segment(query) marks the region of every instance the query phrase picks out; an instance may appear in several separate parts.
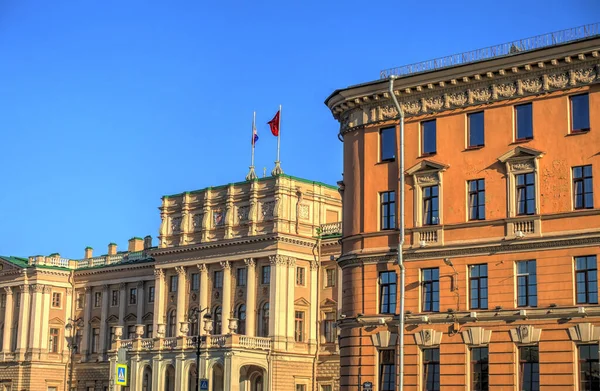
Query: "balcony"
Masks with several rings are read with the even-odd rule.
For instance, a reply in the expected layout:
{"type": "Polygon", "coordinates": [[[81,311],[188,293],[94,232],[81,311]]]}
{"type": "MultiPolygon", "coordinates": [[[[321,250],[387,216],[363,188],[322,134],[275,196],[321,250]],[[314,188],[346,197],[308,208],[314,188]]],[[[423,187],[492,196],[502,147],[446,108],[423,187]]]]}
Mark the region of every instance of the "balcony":
{"type": "Polygon", "coordinates": [[[338,222],[322,224],[320,226],[317,230],[317,235],[321,236],[321,238],[336,237],[341,237],[342,233],[342,221],[338,222]]]}
{"type": "MultiPolygon", "coordinates": [[[[118,340],[113,345],[113,349],[124,348],[130,351],[147,351],[192,350],[197,349],[192,336],[183,336],[181,337],[136,339],[130,340],[118,340]]],[[[272,343],[271,338],[257,337],[235,334],[229,334],[225,335],[210,335],[202,338],[201,349],[246,349],[264,351],[270,351],[272,347],[272,343]]]]}
{"type": "Polygon", "coordinates": [[[443,227],[439,225],[416,227],[410,230],[412,233],[412,246],[417,247],[424,247],[432,245],[443,245],[443,227]]]}
{"type": "Polygon", "coordinates": [[[505,233],[506,239],[521,239],[527,237],[541,237],[541,216],[537,215],[533,215],[531,216],[527,216],[517,217],[511,218],[506,220],[506,231],[505,233]]]}

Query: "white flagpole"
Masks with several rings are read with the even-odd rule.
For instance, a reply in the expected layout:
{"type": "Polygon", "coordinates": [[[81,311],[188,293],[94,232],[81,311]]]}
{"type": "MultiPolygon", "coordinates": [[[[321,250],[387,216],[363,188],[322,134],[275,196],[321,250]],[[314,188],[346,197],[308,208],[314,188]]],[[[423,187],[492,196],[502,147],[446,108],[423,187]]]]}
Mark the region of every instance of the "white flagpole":
{"type": "Polygon", "coordinates": [[[274,176],[283,174],[283,170],[281,169],[280,162],[280,145],[281,125],[281,121],[282,107],[280,104],[278,113],[279,115],[278,127],[279,131],[277,137],[277,159],[275,163],[275,167],[272,172],[273,177],[274,176]]]}
{"type": "Polygon", "coordinates": [[[253,119],[251,133],[252,131],[251,138],[252,145],[251,152],[251,163],[250,170],[246,177],[246,180],[252,180],[257,179],[257,176],[254,169],[254,163],[255,141],[255,131],[256,127],[255,126],[256,113],[254,110],[253,115],[253,119]]]}

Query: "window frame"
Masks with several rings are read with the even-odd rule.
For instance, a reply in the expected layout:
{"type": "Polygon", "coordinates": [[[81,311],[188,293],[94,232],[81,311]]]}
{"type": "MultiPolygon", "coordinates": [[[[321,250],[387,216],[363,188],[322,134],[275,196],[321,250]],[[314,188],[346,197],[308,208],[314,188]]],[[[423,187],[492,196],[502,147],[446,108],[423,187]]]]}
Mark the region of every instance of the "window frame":
{"type": "Polygon", "coordinates": [[[325,288],[329,288],[337,286],[336,285],[337,275],[337,271],[334,267],[330,267],[325,269],[325,288]]]}
{"type": "Polygon", "coordinates": [[[472,391],[489,391],[489,350],[487,346],[479,346],[477,347],[473,347],[469,349],[470,359],[471,388],[472,391]],[[477,355],[473,353],[478,352],[485,350],[485,359],[481,359],[476,360],[475,358],[476,356],[482,357],[481,352],[477,355]],[[486,379],[481,379],[483,377],[486,379]],[[480,369],[479,371],[476,369],[480,369]]]}
{"type": "Polygon", "coordinates": [[[261,285],[269,285],[271,280],[271,266],[269,265],[263,265],[261,268],[261,285]]]}
{"type": "Polygon", "coordinates": [[[62,296],[61,292],[52,292],[51,308],[59,309],[62,308],[62,296]],[[55,298],[58,297],[58,302],[57,304],[55,298]]]}
{"type": "Polygon", "coordinates": [[[151,285],[153,286],[148,286],[148,303],[154,303],[155,299],[155,286],[151,285]]]}
{"type": "Polygon", "coordinates": [[[592,372],[593,364],[597,362],[597,366],[600,366],[599,359],[592,356],[594,355],[590,355],[590,358],[586,358],[582,359],[582,348],[584,348],[590,352],[595,352],[598,356],[598,344],[581,344],[577,345],[577,368],[579,376],[579,390],[584,391],[595,390],[593,383],[587,381],[585,374],[592,372]],[[582,368],[583,364],[587,364],[589,368],[589,371],[582,368]]]}
{"type": "Polygon", "coordinates": [[[245,267],[238,267],[240,268],[236,268],[236,287],[246,287],[247,285],[247,268],[245,267]]]}
{"type": "Polygon", "coordinates": [[[534,121],[533,110],[533,106],[532,102],[515,105],[513,110],[514,114],[514,142],[522,142],[532,140],[534,139],[534,132],[533,125],[534,121]],[[530,118],[531,136],[519,137],[519,108],[524,108],[529,106],[530,110],[530,118]]]}
{"type": "Polygon", "coordinates": [[[487,310],[489,307],[489,303],[488,264],[484,263],[480,264],[474,264],[468,265],[469,279],[469,308],[479,310],[487,310]],[[477,291],[477,306],[473,306],[473,293],[474,289],[478,290],[477,291]],[[485,306],[482,305],[482,297],[481,292],[483,288],[486,292],[484,300],[485,300],[485,306]],[[473,276],[473,268],[477,268],[479,276],[473,276]],[[485,267],[485,276],[480,276],[481,272],[479,271],[483,267],[485,267]],[[485,288],[481,287],[481,282],[485,280],[485,288]],[[474,288],[473,283],[477,280],[477,287],[478,288],[474,288]]]}
{"type": "Polygon", "coordinates": [[[598,274],[597,257],[594,255],[586,255],[574,257],[575,281],[575,300],[576,304],[598,304],[598,274]],[[579,298],[580,294],[579,283],[579,278],[580,274],[584,276],[585,289],[583,293],[585,296],[585,301],[580,301],[579,298]],[[584,260],[585,264],[585,269],[578,269],[578,260],[584,260]],[[588,262],[592,258],[595,263],[595,268],[588,268],[588,262]],[[595,292],[589,287],[590,283],[595,283],[595,292]],[[589,277],[590,272],[596,275],[595,280],[589,277]]]}
{"type": "Polygon", "coordinates": [[[379,380],[379,391],[395,391],[396,387],[396,357],[395,350],[389,349],[380,349],[378,352],[378,362],[379,366],[378,370],[379,380]]]}
{"type": "Polygon", "coordinates": [[[77,310],[79,310],[83,309],[85,300],[85,294],[83,293],[76,293],[76,301],[75,305],[77,310]]]}
{"type": "Polygon", "coordinates": [[[198,273],[191,273],[190,276],[190,291],[197,292],[199,291],[200,287],[200,274],[198,273]]]}
{"type": "Polygon", "coordinates": [[[299,286],[305,286],[306,284],[306,268],[297,265],[296,270],[296,285],[299,286]]]}
{"type": "Polygon", "coordinates": [[[49,330],[48,353],[59,353],[60,349],[60,329],[57,327],[50,327],[49,330]],[[53,334],[53,330],[55,331],[53,334]]]}
{"type": "Polygon", "coordinates": [[[440,225],[440,189],[438,184],[435,184],[427,186],[423,186],[421,190],[422,196],[422,226],[435,226],[440,225]],[[434,200],[437,201],[437,208],[434,210],[433,206],[434,200]],[[428,211],[426,207],[428,201],[431,206],[428,211]],[[434,187],[437,193],[438,194],[433,194],[434,192],[434,187]]]}
{"type": "Polygon", "coordinates": [[[528,260],[516,261],[515,265],[516,267],[516,303],[518,308],[529,307],[537,307],[538,292],[537,291],[537,263],[535,259],[528,260]],[[524,304],[520,304],[520,297],[524,297],[520,293],[519,286],[525,286],[524,304]],[[525,265],[526,272],[519,272],[519,265],[525,265]],[[530,294],[530,287],[533,286],[535,290],[535,294],[530,294]],[[533,273],[530,272],[530,265],[533,264],[533,273]],[[532,304],[531,297],[535,297],[535,303],[532,304]],[[523,280],[523,284],[519,283],[523,280]],[[531,282],[532,278],[534,282],[531,282]]]}
{"type": "Polygon", "coordinates": [[[440,362],[440,351],[439,347],[435,347],[431,348],[422,348],[422,373],[423,391],[440,391],[440,371],[441,367],[440,362]],[[433,372],[433,387],[429,389],[429,384],[428,377],[430,370],[429,366],[432,366],[433,372]],[[433,357],[430,359],[427,358],[427,352],[432,352],[433,357]],[[436,380],[436,374],[437,376],[437,383],[436,380]]]}
{"type": "Polygon", "coordinates": [[[590,112],[591,112],[590,108],[589,95],[588,91],[583,93],[575,94],[569,96],[569,118],[570,122],[569,127],[570,134],[577,134],[586,133],[591,130],[590,112]],[[587,128],[581,128],[575,129],[574,108],[574,98],[578,98],[586,95],[587,111],[587,128]]]}
{"type": "Polygon", "coordinates": [[[396,126],[388,127],[379,129],[379,162],[382,163],[393,162],[396,158],[396,126]],[[393,142],[394,148],[393,146],[394,154],[390,157],[384,157],[384,132],[389,132],[390,130],[393,135],[393,142]]]}
{"type": "Polygon", "coordinates": [[[421,148],[420,153],[421,151],[421,156],[431,156],[437,154],[437,119],[430,119],[432,120],[421,121],[420,124],[421,148]],[[432,129],[426,129],[428,124],[433,124],[433,142],[434,150],[432,151],[425,151],[425,141],[426,131],[432,132],[432,129]]]}
{"type": "Polygon", "coordinates": [[[485,147],[485,110],[467,113],[467,149],[479,149],[485,147]],[[471,144],[471,132],[472,128],[471,119],[478,115],[482,115],[481,124],[481,134],[482,144],[471,144]]]}
{"type": "Polygon", "coordinates": [[[294,325],[294,334],[295,342],[304,342],[305,334],[305,329],[304,331],[305,325],[306,315],[305,311],[295,310],[294,325]]]}
{"type": "Polygon", "coordinates": [[[396,198],[395,191],[392,190],[390,191],[379,192],[380,212],[380,230],[396,230],[396,198]]]}
{"type": "Polygon", "coordinates": [[[335,343],[337,339],[335,312],[325,312],[323,319],[323,329],[324,343],[331,344],[335,343]]]}
{"type": "Polygon", "coordinates": [[[214,270],[213,273],[213,289],[222,289],[223,287],[223,277],[224,275],[223,270],[214,270]]]}
{"type": "Polygon", "coordinates": [[[394,271],[381,271],[378,276],[379,288],[379,314],[395,314],[396,307],[397,303],[397,282],[398,284],[397,273],[394,271]],[[383,282],[383,276],[389,276],[394,275],[394,282],[383,282]],[[387,301],[383,299],[387,297],[387,301]]]}
{"type": "Polygon", "coordinates": [[[137,288],[135,287],[129,289],[129,299],[128,301],[129,305],[137,305],[137,299],[138,301],[137,292],[137,288]]]}
{"type": "Polygon", "coordinates": [[[179,276],[177,275],[171,275],[169,279],[169,293],[176,293],[178,290],[178,284],[179,276]]]}
{"type": "Polygon", "coordinates": [[[115,307],[119,306],[120,302],[120,294],[119,290],[111,290],[111,307],[115,307]]]}
{"type": "Polygon", "coordinates": [[[440,289],[439,268],[425,268],[421,269],[422,305],[422,312],[439,312],[440,298],[440,289]],[[432,278],[426,279],[427,274],[430,274],[432,278]],[[427,300],[428,293],[431,299],[427,300]],[[435,271],[437,275],[437,279],[434,273],[435,271]],[[435,308],[437,303],[437,309],[435,308]]]}
{"type": "Polygon", "coordinates": [[[94,292],[94,308],[100,308],[102,304],[102,300],[103,292],[99,291],[95,291],[97,292],[94,292]]]}
{"type": "Polygon", "coordinates": [[[519,173],[515,174],[515,210],[516,216],[529,216],[537,214],[537,183],[536,176],[535,172],[529,172],[525,173],[519,173]],[[533,189],[533,198],[528,198],[528,191],[530,187],[533,189]],[[529,209],[529,201],[533,201],[533,209],[531,212],[529,209]],[[522,213],[520,210],[520,205],[523,201],[524,210],[522,213]],[[519,179],[523,176],[523,184],[519,184],[519,179]],[[519,196],[520,194],[524,194],[523,200],[522,202],[519,196]],[[531,183],[528,182],[529,178],[533,178],[531,183]]]}
{"type": "Polygon", "coordinates": [[[467,182],[467,215],[468,221],[482,221],[486,220],[485,195],[485,178],[478,178],[477,179],[469,180],[467,182]],[[476,214],[474,216],[472,213],[474,206],[476,210],[476,214]],[[483,208],[483,216],[480,215],[481,208],[483,208]],[[476,185],[475,186],[474,190],[472,190],[472,184],[476,185]],[[474,203],[471,202],[473,196],[474,203]]]}
{"type": "MultiPolygon", "coordinates": [[[[519,389],[523,389],[523,383],[525,379],[525,374],[526,368],[529,368],[530,379],[536,376],[536,372],[535,368],[537,368],[537,382],[533,379],[529,382],[527,390],[536,391],[540,391],[539,355],[539,350],[538,346],[527,345],[529,346],[519,346],[518,352],[519,372],[519,389]],[[524,356],[523,352],[529,350],[537,350],[537,361],[532,361],[524,360],[523,357],[524,356]],[[537,388],[533,388],[533,383],[537,383],[537,388]],[[531,366],[527,367],[529,363],[531,366]]],[[[527,356],[531,358],[531,353],[527,356]]]]}
{"type": "Polygon", "coordinates": [[[91,353],[94,354],[100,353],[101,348],[100,333],[100,328],[98,327],[94,327],[92,328],[91,337],[91,353]]]}
{"type": "Polygon", "coordinates": [[[593,167],[590,163],[590,165],[575,166],[572,168],[573,188],[573,209],[578,210],[593,209],[594,207],[593,177],[593,167]],[[582,199],[582,206],[577,207],[577,196],[578,198],[577,187],[578,184],[581,184],[581,193],[580,195],[582,199]],[[587,205],[586,198],[587,193],[591,195],[591,205],[587,205]],[[589,179],[590,183],[591,191],[587,191],[586,179],[589,179]],[[581,176],[575,176],[576,169],[581,169],[581,176]],[[587,176],[585,172],[588,167],[591,175],[587,176]]]}

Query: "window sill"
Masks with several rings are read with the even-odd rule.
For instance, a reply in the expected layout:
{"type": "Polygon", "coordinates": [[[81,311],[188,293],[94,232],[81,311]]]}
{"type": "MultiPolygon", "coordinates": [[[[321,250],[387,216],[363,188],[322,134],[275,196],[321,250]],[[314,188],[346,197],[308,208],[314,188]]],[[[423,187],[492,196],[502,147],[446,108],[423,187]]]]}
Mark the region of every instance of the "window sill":
{"type": "Polygon", "coordinates": [[[462,151],[470,151],[483,149],[485,145],[482,145],[478,146],[468,146],[462,151]]]}
{"type": "Polygon", "coordinates": [[[511,143],[508,145],[523,144],[529,142],[533,140],[533,136],[532,138],[521,139],[517,139],[515,140],[511,143]]]}
{"type": "Polygon", "coordinates": [[[436,152],[427,153],[423,153],[418,157],[420,158],[424,158],[433,156],[437,154],[437,150],[436,152]]]}
{"type": "Polygon", "coordinates": [[[568,132],[566,136],[574,136],[586,134],[590,133],[590,129],[583,129],[581,130],[572,130],[569,132],[568,132]]]}
{"type": "Polygon", "coordinates": [[[396,160],[394,157],[393,159],[389,159],[378,161],[380,162],[375,163],[375,165],[382,165],[395,162],[396,160]]]}

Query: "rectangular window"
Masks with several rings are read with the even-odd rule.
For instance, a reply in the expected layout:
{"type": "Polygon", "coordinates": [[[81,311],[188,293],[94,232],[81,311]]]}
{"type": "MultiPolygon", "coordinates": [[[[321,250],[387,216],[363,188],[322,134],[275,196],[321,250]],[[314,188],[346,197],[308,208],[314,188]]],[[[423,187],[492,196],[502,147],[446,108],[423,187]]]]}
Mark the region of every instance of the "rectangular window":
{"type": "Polygon", "coordinates": [[[395,191],[389,191],[380,193],[381,215],[381,230],[391,229],[395,229],[396,222],[395,217],[395,213],[396,209],[395,204],[395,191]]]}
{"type": "Polygon", "coordinates": [[[303,342],[304,340],[304,312],[300,311],[295,311],[295,341],[298,342],[303,342]]]}
{"type": "Polygon", "coordinates": [[[535,204],[535,178],[534,173],[528,173],[524,174],[520,174],[516,175],[516,191],[517,211],[517,215],[530,215],[535,214],[536,207],[535,204]]]}
{"type": "Polygon", "coordinates": [[[84,294],[82,293],[78,293],[77,295],[76,304],[76,308],[79,309],[83,309],[84,298],[84,294]]]}
{"type": "Polygon", "coordinates": [[[423,350],[423,385],[425,391],[440,391],[440,369],[439,348],[428,348],[423,350]]]}
{"type": "Polygon", "coordinates": [[[49,333],[49,352],[52,353],[57,353],[59,349],[58,342],[59,344],[59,329],[55,328],[50,328],[49,333]]]}
{"type": "Polygon", "coordinates": [[[16,308],[20,308],[21,298],[21,292],[17,292],[16,295],[15,302],[15,306],[16,308]]]}
{"type": "Polygon", "coordinates": [[[153,286],[149,286],[148,289],[148,303],[153,303],[155,299],[155,287],[153,286]]]}
{"type": "Polygon", "coordinates": [[[524,140],[533,139],[533,128],[532,107],[532,103],[520,105],[515,106],[516,126],[516,140],[524,140]]]}
{"type": "Polygon", "coordinates": [[[422,191],[423,193],[423,225],[435,225],[439,224],[439,187],[437,185],[433,186],[423,187],[422,191]]]}
{"type": "Polygon", "coordinates": [[[0,308],[5,308],[6,306],[6,302],[7,298],[6,294],[2,294],[0,297],[0,308]]]}
{"type": "Polygon", "coordinates": [[[52,386],[48,386],[47,391],[57,391],[57,387],[52,386]]]}
{"type": "Polygon", "coordinates": [[[583,256],[581,257],[575,257],[576,269],[576,288],[577,304],[598,304],[598,287],[597,264],[596,256],[583,256]]]}
{"type": "Polygon", "coordinates": [[[477,179],[468,181],[469,207],[469,220],[485,220],[485,179],[477,179]]]}
{"type": "Polygon", "coordinates": [[[130,305],[134,305],[137,304],[137,288],[131,288],[129,294],[129,303],[130,305]]]}
{"type": "Polygon", "coordinates": [[[430,155],[436,153],[436,120],[427,121],[421,122],[422,149],[422,155],[430,155]]]}
{"type": "Polygon", "coordinates": [[[93,328],[92,331],[92,344],[91,349],[92,347],[92,353],[99,353],[100,349],[100,329],[98,328],[93,328]]]}
{"type": "Polygon", "coordinates": [[[379,390],[384,391],[395,391],[395,380],[396,376],[395,363],[395,350],[379,350],[379,377],[380,383],[379,390]]]}
{"type": "Polygon", "coordinates": [[[238,268],[236,272],[237,274],[236,282],[238,287],[245,287],[247,284],[247,269],[245,268],[238,268]]]}
{"type": "Polygon", "coordinates": [[[296,285],[301,285],[301,286],[305,285],[305,268],[301,267],[297,267],[296,270],[296,285]]]}
{"type": "Polygon", "coordinates": [[[517,303],[518,307],[537,307],[537,289],[536,266],[536,260],[529,260],[527,261],[521,261],[517,262],[517,303]]]}
{"type": "Polygon", "coordinates": [[[295,388],[296,390],[297,391],[306,391],[306,385],[304,384],[296,384],[295,388]]]}
{"type": "Polygon", "coordinates": [[[597,374],[600,372],[599,357],[598,344],[593,344],[589,345],[578,345],[579,367],[579,371],[580,391],[591,391],[600,390],[600,378],[597,374]]]}
{"type": "Polygon", "coordinates": [[[214,284],[213,288],[219,289],[223,287],[223,271],[221,270],[214,272],[214,284]]]}
{"type": "Polygon", "coordinates": [[[325,318],[323,322],[323,327],[325,339],[325,343],[335,343],[336,339],[335,322],[335,312],[329,312],[325,314],[325,318]]]}
{"type": "Polygon", "coordinates": [[[396,149],[396,132],[395,127],[388,127],[380,130],[380,161],[383,162],[388,161],[392,161],[395,159],[396,149]]]}
{"type": "Polygon", "coordinates": [[[476,147],[480,147],[484,146],[484,111],[475,113],[471,113],[467,115],[468,123],[468,147],[471,148],[476,147]]]}
{"type": "Polygon", "coordinates": [[[153,324],[150,324],[146,325],[146,334],[145,338],[153,338],[153,324]]]}
{"type": "Polygon", "coordinates": [[[422,269],[423,303],[423,312],[439,312],[439,268],[433,268],[429,269],[422,269]]]}
{"type": "Polygon", "coordinates": [[[380,314],[391,314],[395,313],[396,303],[396,286],[397,276],[396,272],[386,271],[388,272],[380,272],[379,276],[380,288],[380,314]]]}
{"type": "Polygon", "coordinates": [[[192,273],[191,276],[191,288],[190,286],[191,291],[199,291],[200,282],[199,277],[199,273],[192,273]]]}
{"type": "Polygon", "coordinates": [[[177,292],[178,284],[178,276],[176,275],[172,276],[170,276],[169,292],[177,292]]]}
{"type": "Polygon", "coordinates": [[[593,194],[592,171],[592,167],[591,165],[573,167],[574,209],[584,209],[593,208],[593,194]]]}
{"type": "Polygon", "coordinates": [[[582,132],[590,130],[589,107],[589,97],[587,93],[585,94],[575,95],[570,97],[571,117],[571,130],[573,133],[578,132],[582,132]]]}
{"type": "Polygon", "coordinates": [[[471,363],[472,385],[472,391],[488,391],[489,386],[488,347],[482,348],[471,348],[471,363]]]}
{"type": "Polygon", "coordinates": [[[117,290],[112,290],[111,295],[111,306],[118,306],[119,304],[119,291],[117,290]]]}
{"type": "Polygon", "coordinates": [[[520,380],[520,390],[529,391],[540,391],[539,378],[539,352],[537,346],[524,346],[519,348],[520,380]]]}
{"type": "Polygon", "coordinates": [[[102,296],[102,292],[95,292],[94,299],[94,307],[99,307],[101,306],[102,296]]]}
{"type": "Polygon", "coordinates": [[[136,332],[136,326],[134,325],[129,325],[127,328],[127,339],[131,340],[136,339],[136,335],[135,330],[136,332]]]}
{"type": "Polygon", "coordinates": [[[470,297],[471,309],[488,309],[488,287],[487,268],[487,264],[480,264],[478,265],[470,265],[469,275],[470,287],[470,297]]]}
{"type": "Polygon", "coordinates": [[[325,270],[326,276],[326,283],[325,287],[327,288],[330,287],[334,287],[336,284],[336,270],[331,268],[325,270]]]}
{"type": "Polygon", "coordinates": [[[321,385],[321,391],[332,391],[332,386],[330,385],[321,385]]]}
{"type": "Polygon", "coordinates": [[[55,308],[60,308],[61,306],[61,293],[55,292],[53,292],[52,295],[52,307],[55,308]]]}
{"type": "Polygon", "coordinates": [[[266,265],[268,266],[262,266],[261,272],[262,270],[261,277],[261,283],[264,284],[269,284],[270,282],[270,273],[271,269],[270,266],[266,265]]]}

